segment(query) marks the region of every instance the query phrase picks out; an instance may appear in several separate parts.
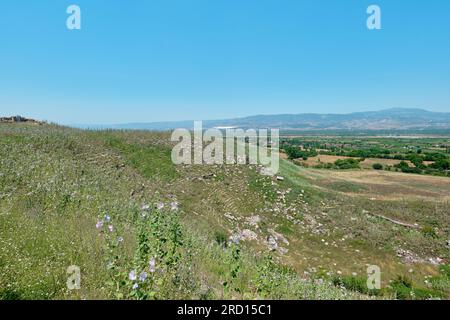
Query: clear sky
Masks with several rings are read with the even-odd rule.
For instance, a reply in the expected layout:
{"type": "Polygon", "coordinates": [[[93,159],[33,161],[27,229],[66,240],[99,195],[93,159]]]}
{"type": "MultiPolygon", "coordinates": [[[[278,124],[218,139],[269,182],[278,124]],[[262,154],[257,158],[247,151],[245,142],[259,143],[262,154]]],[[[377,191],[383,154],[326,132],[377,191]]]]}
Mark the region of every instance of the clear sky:
{"type": "Polygon", "coordinates": [[[321,113],[342,113],[398,107],[416,107],[436,111],[450,111],[450,0],[207,0],[57,0],[0,0],[0,115],[20,115],[67,124],[113,123],[197,119],[216,119],[261,114],[316,112],[321,113]],[[371,31],[366,28],[366,8],[372,4],[380,5],[382,12],[382,30],[371,31]],[[82,29],[69,31],[66,27],[66,8],[72,4],[80,5],[82,15],[82,29]]]}

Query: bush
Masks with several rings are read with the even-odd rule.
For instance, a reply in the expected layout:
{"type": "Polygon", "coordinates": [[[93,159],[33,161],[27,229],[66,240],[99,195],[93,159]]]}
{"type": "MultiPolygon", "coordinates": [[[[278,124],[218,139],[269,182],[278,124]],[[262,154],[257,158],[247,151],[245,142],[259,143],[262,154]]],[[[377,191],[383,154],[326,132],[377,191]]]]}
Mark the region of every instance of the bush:
{"type": "Polygon", "coordinates": [[[216,231],[215,234],[215,239],[217,244],[223,247],[227,247],[227,235],[225,233],[218,231],[216,231]]]}
{"type": "Polygon", "coordinates": [[[314,157],[318,155],[318,154],[315,149],[301,149],[300,147],[291,145],[287,145],[283,146],[283,149],[288,156],[288,158],[292,160],[297,159],[301,159],[306,160],[310,157],[314,157]]]}
{"type": "Polygon", "coordinates": [[[434,163],[430,165],[430,167],[436,169],[444,171],[445,170],[450,170],[450,160],[446,159],[439,159],[434,163]]]}
{"type": "Polygon", "coordinates": [[[430,238],[437,238],[437,235],[435,231],[432,227],[428,226],[424,226],[421,231],[424,236],[430,238]]]}
{"type": "Polygon", "coordinates": [[[383,169],[383,165],[379,163],[376,163],[372,165],[373,169],[377,170],[381,170],[383,169]]]}
{"type": "Polygon", "coordinates": [[[360,162],[359,160],[351,158],[347,158],[349,159],[339,159],[334,162],[334,166],[335,165],[337,169],[353,169],[360,168],[359,162],[360,162]]]}
{"type": "Polygon", "coordinates": [[[393,280],[390,286],[393,294],[395,295],[397,299],[406,300],[414,300],[416,299],[423,300],[431,298],[437,298],[442,297],[440,293],[434,290],[430,290],[419,288],[414,288],[411,280],[405,276],[398,276],[397,279],[393,280]]]}
{"type": "Polygon", "coordinates": [[[418,167],[409,167],[408,163],[404,161],[399,162],[401,163],[395,165],[394,167],[401,170],[401,172],[406,173],[413,173],[420,174],[422,173],[422,169],[418,167]]]}

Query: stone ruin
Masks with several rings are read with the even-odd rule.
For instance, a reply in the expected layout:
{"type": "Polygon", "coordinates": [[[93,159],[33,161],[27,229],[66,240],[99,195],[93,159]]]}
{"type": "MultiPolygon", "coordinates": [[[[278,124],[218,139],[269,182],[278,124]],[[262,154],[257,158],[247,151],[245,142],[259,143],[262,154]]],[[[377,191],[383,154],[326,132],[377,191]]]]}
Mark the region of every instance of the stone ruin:
{"type": "Polygon", "coordinates": [[[18,115],[14,116],[8,117],[0,117],[0,123],[34,123],[39,124],[42,123],[33,119],[29,119],[18,115]]]}

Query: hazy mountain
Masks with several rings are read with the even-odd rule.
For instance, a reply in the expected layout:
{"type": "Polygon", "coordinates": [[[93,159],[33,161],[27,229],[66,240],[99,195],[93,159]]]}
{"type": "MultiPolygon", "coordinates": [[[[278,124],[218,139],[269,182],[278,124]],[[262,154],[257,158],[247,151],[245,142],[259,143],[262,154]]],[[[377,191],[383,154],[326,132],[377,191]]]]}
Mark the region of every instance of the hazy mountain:
{"type": "MultiPolygon", "coordinates": [[[[277,128],[287,130],[431,130],[446,130],[450,129],[450,113],[444,113],[432,112],[420,109],[406,108],[394,108],[379,111],[365,112],[359,112],[347,114],[317,114],[313,113],[295,114],[263,115],[258,115],[241,118],[203,121],[204,128],[221,127],[260,128],[277,128]]],[[[167,130],[177,128],[186,128],[191,129],[193,125],[193,121],[178,121],[174,122],[162,122],[134,123],[111,125],[80,126],[86,128],[138,129],[151,130],[167,130]]]]}

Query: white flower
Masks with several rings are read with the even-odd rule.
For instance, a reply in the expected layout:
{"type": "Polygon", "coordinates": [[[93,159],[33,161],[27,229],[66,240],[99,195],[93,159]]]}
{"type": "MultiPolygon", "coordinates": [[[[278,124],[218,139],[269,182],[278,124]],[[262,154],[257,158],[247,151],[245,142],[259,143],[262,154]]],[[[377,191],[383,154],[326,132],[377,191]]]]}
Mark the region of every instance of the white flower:
{"type": "Polygon", "coordinates": [[[129,274],[129,280],[134,281],[137,279],[136,275],[136,271],[134,270],[132,270],[129,274]]]}
{"type": "Polygon", "coordinates": [[[143,282],[145,281],[147,277],[147,273],[144,271],[140,273],[139,278],[140,281],[143,282]]]}
{"type": "Polygon", "coordinates": [[[171,210],[175,210],[174,211],[178,210],[178,202],[173,202],[169,205],[171,206],[171,210]]]}
{"type": "Polygon", "coordinates": [[[149,270],[152,274],[153,272],[154,274],[155,270],[156,261],[154,257],[152,257],[149,262],[149,270]]]}

